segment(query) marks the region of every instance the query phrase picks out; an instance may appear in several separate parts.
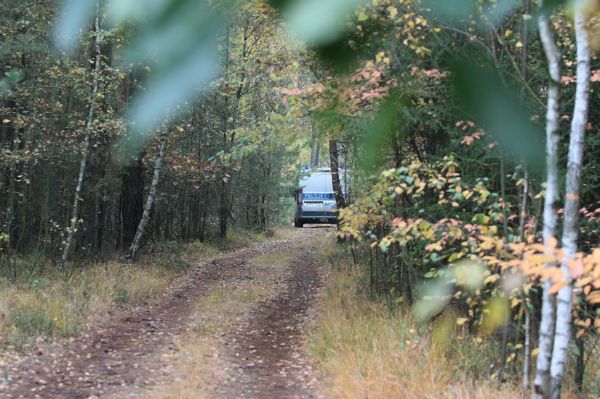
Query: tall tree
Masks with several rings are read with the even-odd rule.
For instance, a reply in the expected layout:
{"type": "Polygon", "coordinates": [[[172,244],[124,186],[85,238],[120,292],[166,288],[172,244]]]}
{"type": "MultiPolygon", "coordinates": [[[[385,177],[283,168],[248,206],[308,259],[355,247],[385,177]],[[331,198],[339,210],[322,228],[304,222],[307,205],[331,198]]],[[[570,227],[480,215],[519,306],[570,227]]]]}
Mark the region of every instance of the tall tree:
{"type": "Polygon", "coordinates": [[[70,225],[68,229],[59,266],[60,270],[63,270],[68,259],[79,220],[79,206],[80,198],[89,150],[90,137],[92,132],[97,104],[101,58],[100,42],[101,38],[100,17],[100,0],[96,0],[96,14],[94,20],[94,66],[92,88],[92,94],[91,94],[87,121],[84,134],[82,157],[80,162],[78,178],[77,180],[71,215],[70,225]]]}
{"type": "MultiPolygon", "coordinates": [[[[546,187],[544,200],[543,223],[543,239],[547,255],[551,253],[556,242],[557,206],[559,199],[558,155],[560,139],[559,132],[560,115],[559,111],[560,89],[560,51],[556,45],[552,29],[547,15],[541,13],[538,22],[540,37],[547,60],[549,76],[546,118],[546,187]]],[[[550,391],[550,369],[555,321],[555,297],[549,292],[552,285],[551,281],[546,281],[543,288],[541,317],[539,337],[539,352],[537,358],[533,397],[542,399],[547,396],[550,391]]],[[[555,264],[547,264],[546,267],[555,267],[555,264]]],[[[540,8],[544,4],[540,2],[540,8]]]]}
{"type": "Polygon", "coordinates": [[[144,203],[143,213],[137,228],[136,233],[126,256],[126,259],[131,262],[135,260],[136,255],[141,243],[141,241],[146,225],[149,220],[151,210],[156,198],[162,165],[164,159],[168,136],[168,128],[165,127],[160,139],[158,154],[155,162],[153,176],[145,204],[144,203]]]}
{"type": "Polygon", "coordinates": [[[580,209],[581,179],[583,164],[585,131],[587,127],[588,119],[591,66],[591,55],[589,39],[587,28],[586,1],[578,0],[575,4],[575,32],[577,47],[577,81],[575,102],[571,127],[568,158],[563,228],[562,237],[563,259],[561,265],[565,286],[560,289],[557,295],[556,326],[552,355],[551,372],[552,385],[551,398],[555,399],[560,397],[561,389],[568,358],[569,345],[571,337],[572,324],[573,296],[571,261],[577,253],[578,225],[580,209]]]}

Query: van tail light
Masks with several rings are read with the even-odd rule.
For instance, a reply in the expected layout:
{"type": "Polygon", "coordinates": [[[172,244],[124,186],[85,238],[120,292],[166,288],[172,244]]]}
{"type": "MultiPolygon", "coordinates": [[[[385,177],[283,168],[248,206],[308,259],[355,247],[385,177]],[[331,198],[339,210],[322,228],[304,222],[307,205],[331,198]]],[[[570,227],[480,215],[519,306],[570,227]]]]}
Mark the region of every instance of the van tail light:
{"type": "Polygon", "coordinates": [[[303,197],[303,189],[299,189],[297,192],[297,205],[302,205],[303,197]]]}

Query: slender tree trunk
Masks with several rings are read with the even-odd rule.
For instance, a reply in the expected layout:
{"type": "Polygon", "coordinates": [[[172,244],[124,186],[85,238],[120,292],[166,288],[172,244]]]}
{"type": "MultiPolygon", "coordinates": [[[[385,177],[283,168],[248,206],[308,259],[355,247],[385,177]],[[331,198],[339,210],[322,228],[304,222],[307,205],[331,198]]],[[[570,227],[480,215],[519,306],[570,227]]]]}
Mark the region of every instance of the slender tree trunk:
{"type": "Polygon", "coordinates": [[[578,337],[580,338],[576,338],[574,343],[577,350],[576,362],[575,371],[574,382],[578,393],[583,393],[583,385],[585,373],[585,342],[583,337],[578,337]]]}
{"type": "Polygon", "coordinates": [[[529,389],[530,385],[531,363],[531,311],[529,307],[529,303],[528,296],[524,294],[523,303],[525,315],[524,326],[524,350],[523,367],[522,384],[525,389],[529,389]]]}
{"type": "Polygon", "coordinates": [[[159,151],[155,163],[153,177],[148,195],[144,207],[143,213],[138,226],[137,230],[126,257],[129,262],[134,262],[136,254],[139,248],[145,227],[149,219],[151,210],[156,197],[158,184],[162,165],[164,159],[165,151],[168,135],[168,131],[166,127],[161,136],[159,151]]]}
{"type": "MultiPolygon", "coordinates": [[[[524,351],[522,381],[524,389],[528,389],[530,385],[531,357],[531,311],[529,303],[528,293],[524,292],[523,295],[523,302],[525,318],[524,323],[524,351]]],[[[523,188],[523,195],[520,208],[519,237],[520,242],[525,242],[525,226],[528,213],[527,212],[529,192],[529,175],[527,167],[524,165],[523,188]]]]}
{"type": "Polygon", "coordinates": [[[329,140],[330,167],[332,176],[334,193],[335,193],[337,205],[337,209],[346,207],[344,195],[342,189],[339,174],[339,157],[337,144],[337,140],[329,140]]]}
{"type": "Polygon", "coordinates": [[[101,61],[100,40],[101,33],[100,24],[100,0],[96,0],[96,15],[94,21],[95,34],[94,45],[95,61],[93,74],[92,93],[89,109],[87,122],[84,135],[83,150],[75,192],[70,223],[67,233],[59,266],[59,270],[64,270],[65,264],[67,263],[77,226],[79,217],[79,207],[80,195],[83,183],[89,149],[89,145],[90,137],[93,126],[97,102],[97,98],[99,82],[99,77],[101,61]]]}
{"type": "MultiPolygon", "coordinates": [[[[504,152],[501,152],[500,157],[500,174],[501,192],[503,220],[503,240],[506,244],[508,241],[508,218],[506,204],[506,165],[504,152]]],[[[501,383],[505,382],[505,371],[508,352],[507,348],[508,342],[508,336],[510,324],[511,323],[510,318],[502,328],[500,352],[500,358],[498,372],[498,381],[501,383]]]]}
{"type": "Polygon", "coordinates": [[[591,55],[584,11],[584,1],[580,0],[575,2],[575,32],[577,43],[577,82],[575,102],[570,137],[566,185],[565,206],[562,240],[563,258],[561,266],[564,281],[568,284],[558,292],[557,297],[556,327],[551,366],[552,398],[559,398],[568,358],[568,352],[571,333],[573,298],[572,276],[569,261],[574,258],[577,251],[578,225],[581,182],[583,163],[585,132],[588,120],[591,63],[591,55]]]}
{"type": "MultiPolygon", "coordinates": [[[[555,43],[553,33],[548,18],[542,14],[539,18],[538,22],[540,37],[548,63],[549,74],[546,122],[546,191],[544,201],[543,240],[548,256],[552,250],[555,239],[557,216],[556,210],[559,199],[558,165],[559,129],[560,72],[560,53],[555,43]]],[[[553,335],[555,323],[555,300],[549,291],[552,285],[550,281],[546,281],[543,288],[541,318],[539,333],[539,352],[537,356],[533,398],[540,399],[548,397],[550,392],[550,364],[552,355],[553,335]]],[[[547,264],[546,267],[555,267],[555,264],[547,264]]]]}
{"type": "Polygon", "coordinates": [[[314,167],[318,167],[319,163],[320,144],[318,139],[316,126],[315,128],[314,123],[315,122],[310,122],[312,123],[311,146],[311,167],[316,168],[314,167]]]}
{"type": "Polygon", "coordinates": [[[142,151],[131,164],[126,167],[121,177],[121,190],[119,212],[121,231],[119,243],[119,248],[124,248],[132,242],[143,213],[144,201],[144,172],[143,159],[146,151],[142,151]]]}

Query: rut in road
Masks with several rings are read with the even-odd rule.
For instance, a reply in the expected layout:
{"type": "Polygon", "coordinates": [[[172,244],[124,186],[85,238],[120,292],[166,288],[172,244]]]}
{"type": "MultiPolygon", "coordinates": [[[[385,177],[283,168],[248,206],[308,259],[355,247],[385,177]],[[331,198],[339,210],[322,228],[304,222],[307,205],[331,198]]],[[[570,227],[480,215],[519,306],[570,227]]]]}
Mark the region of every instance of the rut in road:
{"type": "Polygon", "coordinates": [[[310,365],[303,359],[301,344],[302,331],[316,294],[321,285],[321,279],[315,260],[315,244],[304,246],[299,253],[289,264],[282,290],[273,297],[261,302],[247,319],[230,333],[228,341],[234,343],[228,352],[227,360],[231,368],[229,384],[221,387],[215,391],[215,397],[238,398],[282,398],[313,398],[317,396],[314,390],[314,382],[310,365]]]}
{"type": "MultiPolygon", "coordinates": [[[[253,247],[237,251],[218,259],[201,264],[188,274],[175,282],[171,289],[151,304],[137,309],[120,311],[66,343],[58,344],[25,359],[18,364],[0,367],[0,396],[4,398],[33,398],[145,397],[142,389],[159,383],[168,384],[171,376],[162,363],[159,354],[175,349],[173,341],[190,333],[193,321],[194,303],[218,283],[253,280],[253,268],[247,263],[250,258],[267,253],[288,253],[300,248],[304,251],[314,251],[315,238],[324,237],[326,229],[300,229],[289,239],[262,243],[253,247]]],[[[299,353],[297,332],[314,295],[319,279],[312,255],[307,263],[295,261],[283,270],[286,289],[273,298],[262,303],[253,313],[255,318],[229,334],[232,343],[239,336],[236,346],[239,359],[232,350],[223,356],[231,359],[231,373],[240,375],[237,383],[214,387],[214,397],[312,397],[309,387],[309,373],[296,374],[294,368],[302,369],[304,364],[299,353]],[[255,362],[262,365],[254,368],[247,362],[237,361],[251,359],[254,348],[258,354],[255,362]]]]}

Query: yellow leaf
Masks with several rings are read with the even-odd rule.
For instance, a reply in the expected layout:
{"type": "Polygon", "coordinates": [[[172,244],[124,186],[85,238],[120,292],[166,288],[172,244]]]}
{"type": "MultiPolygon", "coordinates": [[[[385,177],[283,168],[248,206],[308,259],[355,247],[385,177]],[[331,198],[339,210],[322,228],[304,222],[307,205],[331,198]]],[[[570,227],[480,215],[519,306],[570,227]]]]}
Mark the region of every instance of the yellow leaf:
{"type": "Polygon", "coordinates": [[[358,20],[359,22],[363,22],[367,20],[368,19],[368,15],[363,11],[360,11],[358,14],[358,20]]]}
{"type": "Polygon", "coordinates": [[[494,283],[499,280],[500,277],[499,274],[493,274],[489,276],[487,276],[484,280],[484,284],[487,284],[494,283]]]}
{"type": "Polygon", "coordinates": [[[539,353],[539,348],[536,348],[532,350],[531,355],[533,357],[537,356],[539,353]]]}
{"type": "Polygon", "coordinates": [[[518,298],[514,297],[511,300],[511,309],[514,308],[519,305],[521,301],[518,298]]]}
{"type": "Polygon", "coordinates": [[[461,326],[465,324],[468,320],[467,318],[457,318],[456,322],[457,324],[457,325],[461,326]]]}
{"type": "Polygon", "coordinates": [[[389,6],[388,8],[388,12],[391,18],[395,18],[397,16],[398,12],[398,10],[393,6],[389,6]]]}

